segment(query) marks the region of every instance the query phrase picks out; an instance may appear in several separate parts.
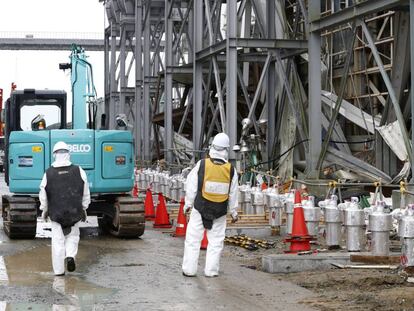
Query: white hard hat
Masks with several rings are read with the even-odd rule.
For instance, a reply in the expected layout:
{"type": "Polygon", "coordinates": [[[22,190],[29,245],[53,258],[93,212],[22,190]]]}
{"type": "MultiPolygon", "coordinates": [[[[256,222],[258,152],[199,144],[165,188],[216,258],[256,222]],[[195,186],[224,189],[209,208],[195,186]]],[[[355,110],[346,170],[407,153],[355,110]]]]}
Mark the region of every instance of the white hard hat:
{"type": "Polygon", "coordinates": [[[228,135],[224,133],[218,133],[214,138],[212,142],[212,146],[215,147],[224,148],[228,148],[230,147],[230,143],[228,135]]]}
{"type": "Polygon", "coordinates": [[[69,147],[65,142],[61,141],[60,141],[56,143],[53,148],[53,153],[54,153],[59,150],[65,150],[69,152],[69,147]]]}

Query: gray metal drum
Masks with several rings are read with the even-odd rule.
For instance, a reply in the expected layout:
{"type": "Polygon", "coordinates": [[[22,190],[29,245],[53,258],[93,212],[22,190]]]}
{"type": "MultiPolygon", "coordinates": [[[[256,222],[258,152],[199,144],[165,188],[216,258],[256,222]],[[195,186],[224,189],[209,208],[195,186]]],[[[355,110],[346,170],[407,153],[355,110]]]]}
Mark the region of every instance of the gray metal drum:
{"type": "Polygon", "coordinates": [[[357,251],[361,251],[363,247],[363,243],[364,237],[363,227],[365,224],[365,215],[363,210],[352,207],[350,207],[344,211],[344,224],[346,228],[346,235],[347,233],[346,240],[347,250],[351,252],[357,251]]]}
{"type": "Polygon", "coordinates": [[[413,238],[414,240],[414,216],[410,215],[406,215],[408,216],[404,216],[401,220],[401,237],[406,238],[413,238]]]}
{"type": "Polygon", "coordinates": [[[273,196],[278,195],[277,190],[278,189],[272,188],[268,188],[262,191],[262,192],[264,196],[264,206],[265,204],[266,208],[270,208],[271,204],[272,205],[271,201],[272,201],[273,196]]]}
{"type": "Polygon", "coordinates": [[[159,193],[162,192],[160,180],[160,177],[158,173],[157,173],[153,175],[152,188],[155,193],[159,193]]]}
{"type": "Polygon", "coordinates": [[[319,232],[319,223],[321,215],[321,212],[319,207],[315,207],[313,203],[313,199],[309,200],[306,200],[308,201],[302,203],[304,214],[306,225],[308,230],[308,234],[312,236],[318,236],[319,232]]]}
{"type": "Polygon", "coordinates": [[[286,198],[285,207],[286,219],[287,223],[286,226],[287,226],[286,230],[287,234],[291,234],[292,232],[293,219],[294,205],[294,199],[295,193],[294,191],[290,191],[287,196],[286,198]]]}
{"type": "Polygon", "coordinates": [[[403,266],[406,267],[410,267],[414,266],[414,239],[410,238],[404,238],[403,240],[401,261],[403,266]]]}
{"type": "Polygon", "coordinates": [[[278,206],[271,206],[269,209],[269,225],[272,227],[280,227],[282,222],[282,208],[278,206]]]}
{"type": "Polygon", "coordinates": [[[374,212],[369,215],[369,229],[372,233],[371,242],[371,251],[373,255],[383,256],[387,256],[389,253],[389,248],[390,244],[389,237],[390,230],[392,229],[392,218],[391,214],[387,214],[382,211],[383,210],[379,210],[374,212]]]}
{"type": "Polygon", "coordinates": [[[251,197],[251,203],[254,205],[259,205],[263,206],[264,204],[264,195],[262,192],[259,188],[252,188],[251,197]]]}
{"type": "Polygon", "coordinates": [[[152,187],[152,184],[154,179],[154,175],[149,171],[148,170],[145,174],[145,187],[147,188],[152,187]]]}
{"type": "Polygon", "coordinates": [[[263,205],[252,205],[253,207],[253,214],[260,215],[264,214],[265,212],[265,206],[263,205]]]}
{"type": "Polygon", "coordinates": [[[256,188],[256,190],[252,191],[251,194],[251,203],[253,207],[253,214],[258,214],[260,215],[265,213],[264,196],[263,192],[259,189],[261,188],[256,188]]]}
{"type": "Polygon", "coordinates": [[[275,188],[273,191],[269,191],[265,193],[266,203],[268,209],[269,217],[269,225],[272,227],[280,227],[282,222],[282,212],[284,200],[284,196],[278,194],[275,188]]]}
{"type": "Polygon", "coordinates": [[[139,190],[142,190],[146,188],[144,187],[142,177],[143,173],[140,171],[138,171],[135,175],[136,182],[138,186],[139,190]]]}
{"type": "Polygon", "coordinates": [[[331,200],[329,200],[326,204],[322,204],[325,206],[324,211],[326,241],[327,247],[340,247],[342,223],[343,216],[342,211],[339,210],[337,206],[337,200],[336,196],[332,196],[331,200]]]}
{"type": "Polygon", "coordinates": [[[185,198],[185,184],[186,180],[184,178],[180,180],[179,185],[180,183],[179,192],[179,196],[178,201],[182,200],[181,199],[181,198],[185,198]]]}
{"type": "Polygon", "coordinates": [[[253,213],[253,208],[250,202],[242,202],[244,203],[240,203],[240,208],[243,214],[248,215],[254,214],[253,213]]]}
{"type": "Polygon", "coordinates": [[[246,188],[240,190],[240,202],[251,202],[251,200],[250,189],[246,188]]]}
{"type": "Polygon", "coordinates": [[[247,185],[240,185],[238,189],[239,191],[238,200],[240,203],[251,202],[251,197],[250,193],[251,191],[251,187],[247,185]]]}
{"type": "Polygon", "coordinates": [[[403,240],[402,252],[403,266],[408,267],[414,266],[414,218],[413,213],[414,205],[410,204],[407,211],[407,215],[402,218],[401,223],[401,227],[402,227],[401,231],[403,240]]]}

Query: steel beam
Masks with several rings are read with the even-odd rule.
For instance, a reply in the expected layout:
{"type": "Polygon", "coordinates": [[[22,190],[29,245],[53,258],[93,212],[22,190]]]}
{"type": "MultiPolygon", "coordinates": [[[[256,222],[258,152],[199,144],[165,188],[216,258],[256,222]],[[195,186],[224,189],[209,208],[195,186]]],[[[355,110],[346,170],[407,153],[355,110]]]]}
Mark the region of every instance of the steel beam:
{"type": "MultiPolygon", "coordinates": [[[[227,55],[226,70],[226,131],[230,139],[230,146],[234,146],[237,141],[237,65],[237,48],[230,46],[230,39],[237,37],[237,0],[231,0],[226,3],[227,15],[227,30],[226,51],[227,55]]],[[[229,156],[229,160],[235,160],[235,153],[230,149],[229,156]]]]}
{"type": "MultiPolygon", "coordinates": [[[[309,100],[308,116],[309,130],[309,150],[307,158],[307,166],[308,176],[313,177],[318,177],[319,172],[316,171],[318,158],[321,150],[321,134],[322,130],[321,109],[321,41],[320,32],[316,30],[309,32],[308,43],[308,48],[309,58],[308,62],[309,100]]],[[[320,18],[321,0],[313,0],[308,3],[309,17],[310,21],[317,20],[320,18]]]]}
{"type": "MultiPolygon", "coordinates": [[[[173,88],[172,81],[172,76],[166,69],[164,80],[164,148],[165,149],[164,156],[168,163],[172,163],[173,159],[173,134],[174,130],[172,122],[172,113],[173,99],[172,92],[173,88]]],[[[173,65],[173,23],[171,15],[173,0],[165,0],[165,35],[166,39],[165,59],[165,67],[167,68],[173,65]]]]}
{"type": "MultiPolygon", "coordinates": [[[[286,73],[286,70],[284,66],[281,57],[276,50],[276,58],[280,68],[278,73],[283,84],[288,98],[288,102],[290,105],[291,111],[295,114],[296,122],[301,140],[305,140],[308,136],[306,126],[302,121],[303,120],[302,116],[300,112],[300,107],[297,106],[293,94],[291,84],[286,73]]],[[[304,143],[305,151],[308,151],[307,143],[304,143]]]]}
{"type": "Polygon", "coordinates": [[[111,49],[110,80],[110,108],[109,123],[110,129],[115,128],[115,123],[114,116],[118,113],[116,105],[118,104],[119,99],[116,94],[118,87],[116,77],[116,32],[114,28],[115,26],[111,24],[111,49]]]}
{"type": "MultiPolygon", "coordinates": [[[[143,159],[145,161],[152,161],[151,146],[151,120],[150,107],[151,103],[150,98],[150,82],[146,79],[151,76],[150,69],[150,18],[145,18],[143,36],[144,36],[143,49],[143,54],[144,60],[143,64],[144,74],[144,81],[143,104],[143,122],[144,126],[143,131],[143,150],[144,148],[143,159]]],[[[145,5],[145,9],[147,15],[150,11],[151,2],[146,0],[145,5]]]]}
{"type": "Polygon", "coordinates": [[[142,139],[142,131],[143,127],[142,108],[143,105],[142,98],[143,70],[142,65],[142,33],[143,13],[143,9],[142,0],[135,0],[135,42],[136,40],[135,49],[135,111],[135,115],[134,134],[136,145],[136,160],[143,156],[142,139]]]}
{"type": "MultiPolygon", "coordinates": [[[[276,118],[276,104],[275,100],[276,78],[276,71],[275,62],[270,62],[269,67],[267,71],[266,84],[266,96],[267,118],[267,131],[266,135],[267,157],[268,160],[273,158],[273,147],[275,140],[275,132],[276,128],[275,124],[276,118]]],[[[276,9],[274,1],[267,1],[266,9],[267,33],[267,40],[272,41],[276,41],[275,14],[274,14],[276,9]]],[[[272,164],[269,161],[268,165],[270,170],[272,168],[272,164]]]]}
{"type": "MultiPolygon", "coordinates": [[[[252,25],[251,21],[252,17],[252,5],[250,0],[248,1],[244,1],[244,32],[243,37],[245,38],[249,38],[251,33],[252,25]]],[[[248,86],[249,81],[249,77],[250,63],[246,62],[243,62],[243,85],[248,86]]],[[[245,48],[243,52],[247,54],[250,50],[249,48],[245,48]]]]}
{"type": "Polygon", "coordinates": [[[96,39],[59,39],[25,38],[0,38],[0,50],[49,50],[47,51],[55,50],[66,51],[71,50],[72,43],[83,47],[87,51],[104,51],[104,40],[96,39]]]}
{"type": "MultiPolygon", "coordinates": [[[[241,48],[250,48],[273,49],[298,49],[302,50],[307,49],[309,43],[305,40],[300,40],[278,39],[266,39],[244,38],[238,38],[234,40],[230,40],[230,44],[234,47],[235,46],[241,48]]],[[[270,14],[273,15],[275,14],[270,14]]]]}
{"type": "MultiPolygon", "coordinates": [[[[372,53],[380,71],[382,77],[387,88],[391,101],[393,105],[397,120],[401,130],[401,132],[408,155],[412,153],[411,141],[408,135],[408,132],[405,123],[404,118],[401,111],[400,105],[395,94],[391,81],[385,69],[378,51],[371,34],[364,21],[361,20],[360,22],[363,31],[368,41],[368,44],[371,49],[372,53]]],[[[412,161],[410,155],[408,160],[412,161]]]]}
{"type": "Polygon", "coordinates": [[[354,23],[353,28],[353,33],[352,40],[348,44],[347,54],[341,79],[339,92],[331,118],[329,126],[327,132],[325,136],[320,155],[318,161],[316,169],[319,171],[321,170],[327,149],[329,145],[330,141],[339,112],[344,94],[348,78],[349,69],[353,55],[354,42],[356,37],[357,30],[354,23]]]}
{"type": "Polygon", "coordinates": [[[127,85],[126,82],[125,64],[126,60],[126,37],[127,33],[125,27],[121,25],[120,56],[119,54],[120,60],[120,93],[119,108],[117,112],[117,113],[121,114],[125,113],[126,109],[125,110],[126,99],[126,95],[124,91],[127,85]]]}
{"type": "MultiPolygon", "coordinates": [[[[411,62],[410,60],[411,76],[411,88],[410,90],[411,94],[410,98],[411,112],[411,146],[414,146],[414,120],[413,116],[414,112],[414,73],[414,18],[414,0],[410,0],[410,56],[411,62]]],[[[414,156],[413,152],[410,153],[411,157],[411,172],[412,170],[411,179],[411,183],[413,183],[414,175],[414,156]]]]}
{"type": "Polygon", "coordinates": [[[108,128],[109,123],[107,122],[109,121],[110,109],[109,105],[110,105],[110,74],[110,62],[109,58],[110,54],[109,47],[109,36],[107,31],[105,31],[105,37],[104,42],[105,40],[104,59],[104,84],[105,106],[105,118],[106,116],[105,124],[105,128],[108,128]]]}
{"type": "Polygon", "coordinates": [[[256,107],[259,100],[263,84],[264,84],[269,67],[272,60],[272,55],[268,54],[265,62],[263,66],[262,72],[258,82],[257,85],[253,100],[250,108],[249,113],[247,118],[251,120],[252,120],[252,117],[255,113],[256,107]]]}
{"type": "MultiPolygon", "coordinates": [[[[201,0],[197,1],[194,1],[193,8],[193,22],[194,26],[193,31],[193,97],[193,140],[194,150],[195,150],[199,150],[201,143],[201,137],[202,129],[196,125],[202,124],[202,120],[203,94],[202,84],[203,78],[203,66],[201,61],[197,60],[197,53],[203,49],[203,27],[204,23],[203,10],[203,4],[201,0]]],[[[193,156],[193,160],[199,160],[200,154],[194,151],[193,156]]]]}
{"type": "MultiPolygon", "coordinates": [[[[327,16],[323,18],[320,18],[320,14],[318,15],[309,16],[311,24],[310,25],[310,32],[323,31],[341,25],[377,12],[387,10],[399,6],[408,5],[408,0],[369,0],[367,1],[362,1],[354,5],[327,16]]],[[[320,0],[311,0],[309,6],[310,10],[316,2],[320,3],[320,0]]]]}

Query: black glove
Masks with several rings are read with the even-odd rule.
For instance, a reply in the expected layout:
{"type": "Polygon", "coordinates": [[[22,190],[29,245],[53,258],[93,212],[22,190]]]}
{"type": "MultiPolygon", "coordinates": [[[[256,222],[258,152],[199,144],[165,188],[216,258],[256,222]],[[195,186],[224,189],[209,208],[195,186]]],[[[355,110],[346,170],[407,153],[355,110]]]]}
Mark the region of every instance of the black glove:
{"type": "Polygon", "coordinates": [[[83,210],[82,214],[81,219],[82,222],[86,222],[87,218],[87,214],[86,210],[83,210]]]}

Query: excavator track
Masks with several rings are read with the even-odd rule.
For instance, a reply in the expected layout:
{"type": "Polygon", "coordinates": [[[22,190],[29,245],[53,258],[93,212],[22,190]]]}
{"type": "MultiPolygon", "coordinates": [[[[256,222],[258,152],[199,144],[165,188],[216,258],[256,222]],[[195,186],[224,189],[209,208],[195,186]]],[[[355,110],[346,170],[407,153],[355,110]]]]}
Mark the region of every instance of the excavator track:
{"type": "Polygon", "coordinates": [[[143,201],[132,197],[124,196],[126,197],[117,197],[114,206],[115,210],[115,214],[112,221],[112,225],[110,231],[112,235],[122,238],[135,238],[139,237],[144,234],[145,228],[145,214],[144,205],[143,201]]]}
{"type": "Polygon", "coordinates": [[[37,203],[35,199],[31,197],[2,195],[2,207],[3,227],[7,236],[12,239],[34,239],[36,234],[37,218],[37,203]]]}

